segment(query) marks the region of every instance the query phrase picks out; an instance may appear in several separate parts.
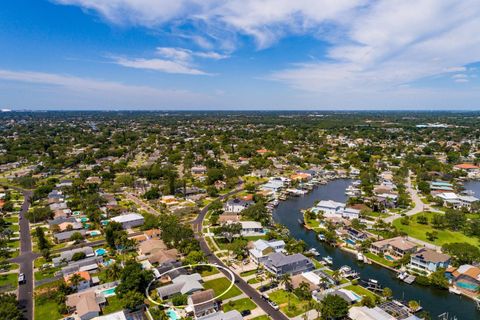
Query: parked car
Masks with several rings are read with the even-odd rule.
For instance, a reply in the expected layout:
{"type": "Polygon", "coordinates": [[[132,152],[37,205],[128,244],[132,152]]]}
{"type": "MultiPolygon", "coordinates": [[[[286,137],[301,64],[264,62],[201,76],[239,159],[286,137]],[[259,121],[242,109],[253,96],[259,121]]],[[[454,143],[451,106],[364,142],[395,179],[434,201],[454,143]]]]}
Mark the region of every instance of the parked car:
{"type": "Polygon", "coordinates": [[[26,279],[24,273],[20,273],[18,277],[18,282],[19,284],[23,284],[26,283],[26,279]]]}
{"type": "Polygon", "coordinates": [[[270,300],[268,302],[271,307],[276,310],[280,310],[279,309],[278,305],[274,302],[270,300]]]}
{"type": "Polygon", "coordinates": [[[249,310],[244,310],[241,312],[241,316],[244,317],[245,317],[251,314],[251,311],[249,310]]]}

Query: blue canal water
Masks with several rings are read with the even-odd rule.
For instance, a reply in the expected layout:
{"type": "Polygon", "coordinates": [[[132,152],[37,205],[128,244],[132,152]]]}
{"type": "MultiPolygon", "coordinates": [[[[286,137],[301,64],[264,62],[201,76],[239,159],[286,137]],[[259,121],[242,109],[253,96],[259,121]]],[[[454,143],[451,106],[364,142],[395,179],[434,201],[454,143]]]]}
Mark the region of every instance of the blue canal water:
{"type": "Polygon", "coordinates": [[[466,190],[470,190],[474,192],[474,196],[478,198],[480,198],[480,181],[476,180],[469,180],[464,183],[464,187],[466,190]]]}
{"type": "MultiPolygon", "coordinates": [[[[312,207],[316,200],[332,200],[343,202],[347,200],[345,189],[352,181],[347,179],[330,181],[327,185],[318,186],[307,195],[300,197],[294,197],[280,203],[273,213],[273,217],[275,221],[287,227],[294,238],[304,240],[309,248],[315,247],[322,257],[330,255],[333,259],[333,267],[338,268],[346,264],[359,273],[362,279],[372,278],[378,280],[381,285],[392,289],[395,298],[407,301],[414,300],[419,301],[423,308],[429,312],[433,319],[437,319],[438,315],[447,311],[452,319],[454,315],[459,320],[471,320],[480,319],[480,311],[477,310],[474,302],[468,298],[452,294],[447,291],[421,286],[415,284],[409,285],[397,279],[395,273],[389,270],[373,264],[357,263],[356,256],[325,244],[317,240],[315,232],[303,228],[298,221],[302,216],[300,210],[312,207]]],[[[480,197],[480,189],[476,195],[480,197]]]]}

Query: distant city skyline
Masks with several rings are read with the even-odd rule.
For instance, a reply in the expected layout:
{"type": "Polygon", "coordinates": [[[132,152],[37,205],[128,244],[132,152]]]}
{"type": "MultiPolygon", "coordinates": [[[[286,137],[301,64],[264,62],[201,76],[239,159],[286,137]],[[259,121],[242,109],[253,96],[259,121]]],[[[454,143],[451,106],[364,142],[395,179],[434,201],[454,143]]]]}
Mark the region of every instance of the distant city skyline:
{"type": "Polygon", "coordinates": [[[316,0],[175,0],[18,0],[5,2],[0,12],[0,108],[40,110],[339,110],[480,110],[480,37],[480,6],[477,1],[393,0],[316,0]]]}

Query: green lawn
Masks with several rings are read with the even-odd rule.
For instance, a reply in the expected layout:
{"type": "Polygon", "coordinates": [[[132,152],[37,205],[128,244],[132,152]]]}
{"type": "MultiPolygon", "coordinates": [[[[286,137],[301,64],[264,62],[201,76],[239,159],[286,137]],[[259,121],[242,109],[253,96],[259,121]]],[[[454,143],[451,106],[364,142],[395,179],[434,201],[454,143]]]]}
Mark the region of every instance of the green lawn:
{"type": "Polygon", "coordinates": [[[345,288],[345,289],[350,290],[361,296],[370,296],[375,302],[375,299],[376,295],[372,292],[358,285],[351,285],[346,287],[345,288]]]}
{"type": "Polygon", "coordinates": [[[427,217],[430,222],[434,213],[430,212],[423,212],[425,213],[420,213],[411,217],[409,225],[404,225],[400,223],[401,218],[397,219],[393,222],[393,226],[397,227],[398,230],[406,232],[409,236],[440,246],[446,243],[462,242],[466,242],[476,246],[480,245],[480,241],[475,237],[470,237],[460,232],[451,231],[446,229],[435,229],[430,225],[424,225],[417,223],[416,216],[423,214],[427,216],[427,217]],[[432,232],[437,231],[437,239],[433,241],[428,240],[426,236],[426,232],[432,232]]]}
{"type": "Polygon", "coordinates": [[[270,318],[266,315],[261,315],[263,316],[256,317],[250,320],[269,320],[270,318]]]}
{"type": "Polygon", "coordinates": [[[252,278],[248,280],[247,283],[250,284],[255,284],[260,282],[261,281],[256,278],[252,278]]]}
{"type": "Polygon", "coordinates": [[[240,299],[226,303],[223,305],[223,309],[226,313],[227,312],[231,310],[236,310],[240,312],[247,310],[252,310],[256,308],[257,307],[255,303],[250,300],[252,299],[248,298],[242,298],[244,299],[240,299]]]}
{"type": "Polygon", "coordinates": [[[391,267],[393,267],[393,263],[390,261],[386,259],[369,252],[365,254],[366,257],[381,264],[391,267]]]}
{"type": "Polygon", "coordinates": [[[119,311],[123,309],[122,302],[117,296],[113,296],[108,298],[107,299],[107,304],[103,309],[103,314],[107,314],[112,313],[119,311]]]}
{"type": "Polygon", "coordinates": [[[61,269],[60,267],[55,267],[57,268],[51,268],[44,270],[35,272],[34,276],[36,281],[43,280],[41,279],[53,278],[55,273],[61,269]]]}
{"type": "MultiPolygon", "coordinates": [[[[217,296],[223,293],[230,285],[231,281],[228,279],[224,277],[204,282],[204,288],[207,289],[213,289],[215,294],[215,296],[217,296]]],[[[234,285],[229,291],[219,298],[223,300],[234,297],[241,294],[241,291],[234,285]]]]}
{"type": "Polygon", "coordinates": [[[18,282],[18,275],[15,273],[12,273],[8,274],[0,275],[0,291],[4,292],[9,291],[15,290],[17,288],[18,282]]]}
{"type": "Polygon", "coordinates": [[[209,270],[205,270],[201,272],[201,276],[204,277],[205,277],[219,273],[219,270],[216,268],[212,267],[211,266],[209,270]]]}
{"type": "Polygon", "coordinates": [[[58,319],[62,318],[62,316],[59,312],[58,310],[58,306],[57,302],[53,299],[49,299],[43,298],[41,296],[35,298],[34,318],[37,319],[58,319]]]}
{"type": "Polygon", "coordinates": [[[256,274],[257,270],[255,268],[254,270],[246,271],[240,273],[240,276],[245,277],[255,274],[256,274]]]}
{"type": "Polygon", "coordinates": [[[278,290],[269,294],[269,298],[273,301],[279,306],[281,311],[289,317],[295,317],[307,311],[306,309],[308,305],[309,301],[304,301],[300,300],[297,296],[284,290],[278,290]]]}

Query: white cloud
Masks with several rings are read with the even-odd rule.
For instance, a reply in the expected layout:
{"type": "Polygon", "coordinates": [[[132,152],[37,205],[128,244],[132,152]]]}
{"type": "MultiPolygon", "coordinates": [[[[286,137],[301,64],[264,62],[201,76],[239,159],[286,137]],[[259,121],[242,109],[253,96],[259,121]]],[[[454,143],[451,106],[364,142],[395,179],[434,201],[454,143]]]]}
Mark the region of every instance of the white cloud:
{"type": "MultiPolygon", "coordinates": [[[[29,71],[4,70],[0,69],[0,80],[4,80],[12,82],[25,83],[39,85],[38,89],[39,95],[35,95],[36,90],[35,87],[29,87],[29,91],[32,101],[32,105],[38,103],[37,100],[45,100],[45,96],[47,96],[48,107],[58,105],[63,106],[79,106],[83,105],[96,106],[139,106],[143,105],[160,106],[167,106],[181,104],[193,104],[199,101],[209,101],[205,96],[190,92],[186,90],[180,90],[160,89],[147,86],[131,85],[118,82],[79,77],[70,75],[29,71]],[[52,93],[45,95],[45,89],[52,93]],[[65,101],[72,101],[66,104],[65,101]]],[[[22,104],[30,99],[16,96],[15,100],[20,98],[22,104]]],[[[12,104],[18,105],[20,103],[16,100],[12,104]]],[[[6,92],[4,98],[9,94],[6,92]]]]}
{"type": "Polygon", "coordinates": [[[191,67],[186,63],[182,63],[177,61],[166,60],[162,59],[148,59],[138,58],[134,59],[122,58],[115,58],[114,62],[122,66],[132,68],[139,69],[143,69],[163,72],[173,74],[200,75],[209,75],[205,72],[191,67]]]}

